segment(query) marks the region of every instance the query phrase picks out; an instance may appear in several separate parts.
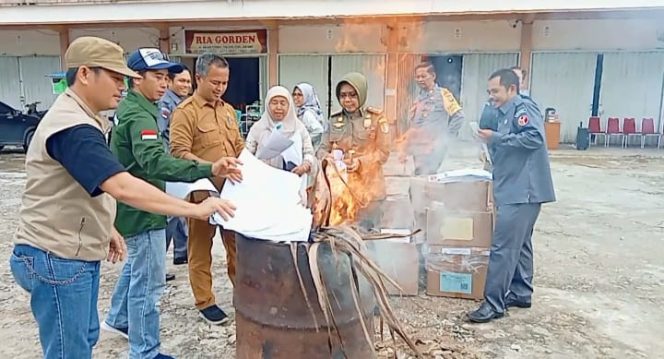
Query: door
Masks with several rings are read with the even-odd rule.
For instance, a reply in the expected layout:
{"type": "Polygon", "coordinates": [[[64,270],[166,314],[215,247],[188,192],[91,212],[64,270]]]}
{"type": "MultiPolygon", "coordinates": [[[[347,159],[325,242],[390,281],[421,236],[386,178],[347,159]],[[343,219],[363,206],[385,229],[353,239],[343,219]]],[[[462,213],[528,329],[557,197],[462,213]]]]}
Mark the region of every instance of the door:
{"type": "Polygon", "coordinates": [[[434,66],[438,85],[451,91],[457,100],[460,98],[462,78],[463,59],[462,55],[445,55],[443,56],[429,56],[428,59],[434,66]]]}
{"type": "Polygon", "coordinates": [[[597,59],[597,53],[571,52],[564,52],[560,53],[535,53],[532,58],[531,85],[531,95],[543,113],[546,108],[555,108],[561,121],[561,142],[570,143],[575,142],[577,129],[580,122],[586,125],[591,114],[593,98],[595,77],[595,70],[597,59]]]}
{"type": "Polygon", "coordinates": [[[259,57],[231,57],[227,59],[231,72],[227,90],[223,98],[236,109],[244,112],[245,107],[261,100],[259,92],[260,86],[259,57]]]}
{"type": "Polygon", "coordinates": [[[53,90],[50,77],[46,77],[55,72],[61,71],[60,56],[26,56],[24,57],[19,57],[19,64],[22,87],[23,101],[25,105],[35,102],[40,102],[38,109],[45,109],[49,108],[58,95],[53,94],[53,90]]]}
{"type": "Polygon", "coordinates": [[[664,73],[664,51],[654,51],[652,52],[630,52],[608,53],[604,54],[600,96],[600,108],[603,112],[603,126],[608,117],[616,117],[621,119],[621,124],[625,117],[635,118],[637,123],[637,132],[640,128],[642,118],[653,118],[656,122],[659,117],[660,111],[662,88],[662,77],[664,73]]]}
{"type": "MultiPolygon", "coordinates": [[[[460,102],[467,122],[472,121],[479,122],[481,111],[488,99],[487,90],[488,79],[491,74],[500,69],[512,67],[516,65],[518,61],[518,53],[493,54],[481,53],[463,54],[462,83],[460,102]]],[[[461,131],[460,136],[464,139],[469,139],[473,137],[469,128],[461,131]]]]}
{"type": "Polygon", "coordinates": [[[329,105],[328,101],[329,75],[329,55],[279,55],[279,83],[291,91],[298,83],[307,82],[313,86],[319,98],[323,113],[327,116],[329,105]]]}
{"type": "Polygon", "coordinates": [[[21,108],[21,97],[20,74],[18,62],[18,57],[12,56],[0,56],[0,100],[10,106],[18,109],[21,108]]]}

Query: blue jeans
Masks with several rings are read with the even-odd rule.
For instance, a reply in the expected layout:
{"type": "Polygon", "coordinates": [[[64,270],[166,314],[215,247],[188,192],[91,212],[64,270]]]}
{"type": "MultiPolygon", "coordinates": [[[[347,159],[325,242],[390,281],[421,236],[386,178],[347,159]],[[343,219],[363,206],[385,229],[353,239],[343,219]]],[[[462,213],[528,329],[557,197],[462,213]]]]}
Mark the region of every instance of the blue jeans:
{"type": "Polygon", "coordinates": [[[30,304],[33,315],[38,324],[40,341],[45,359],[76,358],[92,358],[92,349],[99,337],[99,323],[97,311],[97,303],[99,287],[100,261],[92,262],[59,258],[42,250],[26,245],[16,245],[10,258],[10,267],[17,284],[30,293],[30,304]]]}
{"type": "Polygon", "coordinates": [[[186,219],[181,217],[168,217],[168,225],[166,229],[166,251],[173,240],[173,246],[174,258],[187,258],[187,244],[188,232],[186,219]]]}
{"type": "Polygon", "coordinates": [[[125,238],[128,252],[128,258],[116,285],[111,301],[111,307],[105,322],[110,326],[121,329],[128,329],[129,343],[129,358],[141,358],[152,359],[159,353],[160,341],[159,310],[157,306],[165,287],[166,264],[165,259],[166,252],[165,245],[165,229],[145,232],[135,236],[125,238]]]}

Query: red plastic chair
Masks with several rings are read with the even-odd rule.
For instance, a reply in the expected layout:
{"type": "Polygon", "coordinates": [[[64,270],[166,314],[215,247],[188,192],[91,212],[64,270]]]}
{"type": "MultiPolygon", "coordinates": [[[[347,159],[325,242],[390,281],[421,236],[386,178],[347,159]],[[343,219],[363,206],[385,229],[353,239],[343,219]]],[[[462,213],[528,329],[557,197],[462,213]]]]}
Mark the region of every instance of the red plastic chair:
{"type": "Polygon", "coordinates": [[[606,133],[601,130],[601,124],[600,117],[589,117],[588,126],[589,142],[592,144],[596,144],[599,136],[603,136],[606,143],[606,133]],[[594,142],[593,140],[594,137],[594,142]]]}
{"type": "Polygon", "coordinates": [[[641,137],[642,140],[642,135],[639,131],[637,133],[636,122],[635,118],[624,118],[623,127],[623,131],[622,131],[624,135],[623,142],[623,148],[627,148],[629,144],[629,138],[633,136],[636,137],[641,137]]]}
{"type": "Polygon", "coordinates": [[[655,130],[654,119],[652,118],[642,118],[641,135],[642,133],[641,142],[641,148],[644,148],[647,137],[657,137],[657,147],[659,150],[662,134],[655,130]]]}
{"type": "Polygon", "coordinates": [[[607,125],[605,147],[609,147],[611,137],[618,137],[621,144],[624,138],[624,134],[620,130],[620,122],[619,118],[614,118],[612,117],[608,119],[607,125]]]}

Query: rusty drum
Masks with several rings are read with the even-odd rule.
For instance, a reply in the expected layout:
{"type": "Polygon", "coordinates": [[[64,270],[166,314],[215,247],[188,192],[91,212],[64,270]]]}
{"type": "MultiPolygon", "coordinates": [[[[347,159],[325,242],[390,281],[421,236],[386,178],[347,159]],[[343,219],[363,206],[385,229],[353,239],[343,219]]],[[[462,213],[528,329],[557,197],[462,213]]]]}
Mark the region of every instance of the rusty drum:
{"type": "MultiPolygon", "coordinates": [[[[236,286],[234,292],[234,304],[236,311],[237,359],[288,359],[373,358],[372,343],[367,343],[351,290],[350,263],[348,256],[339,253],[335,259],[328,245],[321,244],[318,257],[318,266],[326,285],[338,333],[332,323],[328,325],[318,303],[317,294],[310,269],[306,244],[300,243],[297,248],[297,263],[311,307],[307,305],[295,268],[290,245],[247,238],[236,234],[237,256],[236,286]]],[[[371,289],[367,281],[359,274],[352,279],[359,284],[359,305],[370,335],[373,341],[372,313],[375,303],[371,289]]]]}

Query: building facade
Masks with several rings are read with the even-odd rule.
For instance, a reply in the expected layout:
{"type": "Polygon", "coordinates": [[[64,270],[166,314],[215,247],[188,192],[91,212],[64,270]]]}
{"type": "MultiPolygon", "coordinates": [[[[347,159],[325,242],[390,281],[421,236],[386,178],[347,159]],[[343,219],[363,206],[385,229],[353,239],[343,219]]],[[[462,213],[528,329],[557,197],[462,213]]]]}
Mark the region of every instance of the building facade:
{"type": "Polygon", "coordinates": [[[231,66],[231,80],[226,100],[240,109],[262,99],[270,85],[281,84],[290,88],[302,80],[315,86],[327,112],[339,108],[332,87],[347,71],[362,71],[370,78],[369,104],[384,108],[397,127],[404,123],[414,95],[413,66],[424,58],[435,63],[440,83],[459,97],[468,119],[477,119],[482,105],[486,100],[486,82],[490,73],[499,68],[517,65],[529,70],[529,91],[542,108],[556,108],[562,123],[562,141],[574,141],[579,123],[586,124],[589,116],[598,114],[604,123],[608,117],[654,118],[661,130],[664,94],[664,1],[629,0],[608,2],[597,0],[579,0],[573,5],[550,1],[545,7],[523,0],[511,0],[500,3],[479,0],[451,5],[445,1],[422,0],[368,1],[293,0],[271,1],[114,1],[32,0],[28,6],[24,0],[0,0],[0,100],[17,107],[37,100],[47,107],[54,99],[48,74],[62,70],[60,60],[69,42],[82,35],[100,36],[116,42],[128,52],[140,46],[158,47],[192,68],[198,53],[212,51],[228,56],[231,66]]]}

